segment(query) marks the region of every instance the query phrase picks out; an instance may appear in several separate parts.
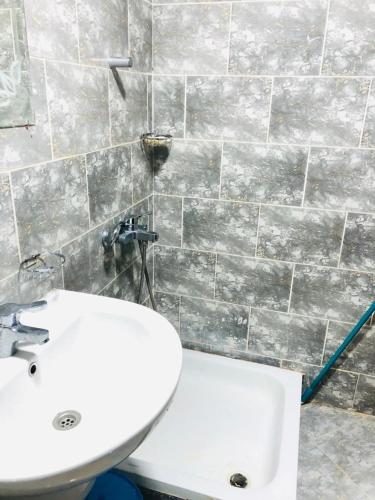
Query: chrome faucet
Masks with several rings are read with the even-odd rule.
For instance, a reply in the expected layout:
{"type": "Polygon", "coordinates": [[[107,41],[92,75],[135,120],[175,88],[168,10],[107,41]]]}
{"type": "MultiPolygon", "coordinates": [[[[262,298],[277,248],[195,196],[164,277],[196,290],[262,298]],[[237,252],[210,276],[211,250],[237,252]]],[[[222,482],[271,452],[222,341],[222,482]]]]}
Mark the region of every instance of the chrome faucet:
{"type": "Polygon", "coordinates": [[[49,341],[49,332],[48,330],[22,325],[19,317],[22,311],[39,308],[47,305],[47,301],[39,301],[28,304],[21,304],[9,303],[0,305],[0,358],[4,358],[12,356],[16,351],[16,346],[17,342],[22,341],[37,344],[43,344],[49,341]]]}

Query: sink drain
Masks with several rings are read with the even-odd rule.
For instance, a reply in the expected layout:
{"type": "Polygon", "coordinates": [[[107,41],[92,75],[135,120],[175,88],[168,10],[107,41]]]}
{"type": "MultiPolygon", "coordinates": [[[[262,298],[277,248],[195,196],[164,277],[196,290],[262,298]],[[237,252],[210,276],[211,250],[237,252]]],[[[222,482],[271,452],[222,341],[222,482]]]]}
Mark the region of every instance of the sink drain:
{"type": "Polygon", "coordinates": [[[240,488],[246,488],[248,484],[248,480],[247,479],[243,474],[239,473],[234,473],[230,478],[230,484],[235,487],[240,488]]]}
{"type": "Polygon", "coordinates": [[[60,430],[64,431],[69,430],[77,426],[81,422],[81,417],[80,413],[75,411],[69,410],[70,411],[59,412],[55,417],[53,421],[53,425],[56,430],[60,430]]]}

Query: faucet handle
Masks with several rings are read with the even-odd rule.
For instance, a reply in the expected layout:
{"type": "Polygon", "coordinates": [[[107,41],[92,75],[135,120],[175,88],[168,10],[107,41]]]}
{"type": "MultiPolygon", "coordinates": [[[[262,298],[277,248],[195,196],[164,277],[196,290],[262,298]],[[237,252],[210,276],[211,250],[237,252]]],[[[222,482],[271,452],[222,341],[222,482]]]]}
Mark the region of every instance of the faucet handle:
{"type": "Polygon", "coordinates": [[[5,303],[7,304],[0,305],[0,325],[5,326],[14,326],[19,322],[18,315],[22,312],[26,310],[35,309],[43,307],[47,305],[47,301],[43,300],[41,301],[37,301],[27,304],[5,303]]]}

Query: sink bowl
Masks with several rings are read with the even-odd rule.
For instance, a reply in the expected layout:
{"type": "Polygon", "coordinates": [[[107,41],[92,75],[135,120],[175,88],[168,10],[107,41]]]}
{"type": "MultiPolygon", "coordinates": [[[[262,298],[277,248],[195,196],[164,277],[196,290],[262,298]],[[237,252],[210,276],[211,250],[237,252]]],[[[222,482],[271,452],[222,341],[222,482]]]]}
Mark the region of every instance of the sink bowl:
{"type": "Polygon", "coordinates": [[[88,493],[96,476],[118,464],[139,446],[170,404],[178,383],[182,362],[182,350],[178,335],[170,323],[154,311],[139,305],[115,299],[66,291],[56,291],[45,297],[49,304],[43,310],[22,313],[21,321],[25,324],[49,329],[50,341],[42,346],[19,344],[15,356],[0,360],[0,498],[17,499],[44,498],[50,500],[81,499],[88,493]]]}

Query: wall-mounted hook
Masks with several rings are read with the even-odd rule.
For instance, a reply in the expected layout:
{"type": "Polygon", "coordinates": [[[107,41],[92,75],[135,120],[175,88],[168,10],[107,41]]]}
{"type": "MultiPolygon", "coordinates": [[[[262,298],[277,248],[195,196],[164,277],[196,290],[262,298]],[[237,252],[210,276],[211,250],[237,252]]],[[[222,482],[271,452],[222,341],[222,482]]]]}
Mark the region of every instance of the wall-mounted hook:
{"type": "Polygon", "coordinates": [[[111,57],[106,60],[111,70],[118,68],[129,68],[133,67],[133,61],[132,57],[111,57]]]}

